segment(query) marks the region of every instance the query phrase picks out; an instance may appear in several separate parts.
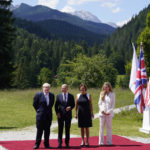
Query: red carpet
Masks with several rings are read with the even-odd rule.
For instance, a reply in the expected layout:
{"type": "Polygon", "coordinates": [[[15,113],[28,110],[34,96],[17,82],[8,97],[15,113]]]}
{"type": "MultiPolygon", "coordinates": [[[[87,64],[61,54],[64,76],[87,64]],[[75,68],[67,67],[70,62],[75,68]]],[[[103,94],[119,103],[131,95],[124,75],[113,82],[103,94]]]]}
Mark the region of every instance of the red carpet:
{"type": "MultiPolygon", "coordinates": [[[[90,140],[90,147],[85,147],[81,148],[80,146],[81,140],[80,138],[71,138],[70,141],[70,148],[68,148],[72,150],[83,149],[92,149],[99,150],[97,149],[106,150],[149,150],[150,148],[150,144],[145,144],[137,142],[132,141],[122,137],[115,135],[113,135],[113,145],[111,146],[106,146],[106,145],[99,147],[98,144],[98,137],[91,137],[90,140]]],[[[31,140],[33,141],[0,141],[0,145],[1,145],[9,150],[32,150],[34,145],[35,141],[31,140]]],[[[50,144],[52,148],[53,149],[57,149],[57,145],[58,143],[56,139],[52,139],[51,141],[50,139],[50,144]]],[[[42,142],[39,149],[44,149],[43,142],[42,142]]],[[[64,149],[65,149],[65,147],[61,148],[64,149]]]]}

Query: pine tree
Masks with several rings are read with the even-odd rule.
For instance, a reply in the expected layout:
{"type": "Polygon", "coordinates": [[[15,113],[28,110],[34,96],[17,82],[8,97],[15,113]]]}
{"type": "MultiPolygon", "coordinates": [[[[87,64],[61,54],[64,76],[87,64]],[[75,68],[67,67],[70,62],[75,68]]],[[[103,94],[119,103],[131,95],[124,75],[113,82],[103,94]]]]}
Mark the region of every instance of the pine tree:
{"type": "Polygon", "coordinates": [[[150,13],[147,14],[146,22],[146,26],[142,32],[141,33],[139,37],[137,42],[139,46],[138,49],[139,51],[140,47],[140,42],[143,42],[144,55],[146,64],[146,70],[149,77],[150,75],[150,13]]]}
{"type": "Polygon", "coordinates": [[[12,24],[13,22],[12,13],[9,9],[9,8],[11,4],[12,0],[0,0],[0,84],[0,88],[5,88],[10,86],[11,77],[12,65],[11,61],[12,51],[12,44],[14,29],[12,24]]]}

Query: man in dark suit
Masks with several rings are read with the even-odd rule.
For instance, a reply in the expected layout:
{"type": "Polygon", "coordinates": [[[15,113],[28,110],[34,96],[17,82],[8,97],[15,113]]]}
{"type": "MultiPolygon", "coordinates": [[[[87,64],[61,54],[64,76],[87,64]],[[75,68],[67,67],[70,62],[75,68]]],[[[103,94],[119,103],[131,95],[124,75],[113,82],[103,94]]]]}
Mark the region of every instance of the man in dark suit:
{"type": "Polygon", "coordinates": [[[43,92],[41,92],[37,93],[34,97],[33,106],[35,108],[36,112],[36,124],[37,130],[35,146],[32,148],[37,149],[38,149],[41,142],[41,140],[43,132],[44,130],[44,142],[45,148],[50,148],[49,141],[50,132],[50,128],[52,120],[52,108],[54,104],[54,94],[49,92],[50,88],[50,84],[46,83],[44,83],[43,86],[43,92]]]}
{"type": "Polygon", "coordinates": [[[58,95],[57,96],[55,105],[55,109],[58,120],[58,148],[61,148],[62,146],[62,139],[64,123],[65,123],[65,141],[66,147],[69,147],[70,133],[71,122],[72,116],[72,110],[74,107],[75,106],[74,97],[73,95],[67,92],[68,90],[67,84],[63,84],[61,88],[62,89],[62,93],[58,95]]]}

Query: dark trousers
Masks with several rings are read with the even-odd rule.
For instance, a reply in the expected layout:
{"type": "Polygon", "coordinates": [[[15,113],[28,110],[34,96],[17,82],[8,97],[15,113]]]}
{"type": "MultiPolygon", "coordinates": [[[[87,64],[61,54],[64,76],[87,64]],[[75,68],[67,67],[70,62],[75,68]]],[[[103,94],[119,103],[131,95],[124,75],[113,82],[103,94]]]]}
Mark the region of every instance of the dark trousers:
{"type": "Polygon", "coordinates": [[[64,125],[65,123],[65,143],[68,144],[70,139],[70,132],[71,122],[71,118],[66,118],[68,117],[62,118],[62,116],[59,120],[58,118],[58,140],[59,144],[62,144],[62,138],[64,125]]]}
{"type": "Polygon", "coordinates": [[[50,124],[46,125],[43,127],[39,127],[37,128],[36,141],[35,145],[39,146],[41,142],[43,131],[44,133],[44,144],[45,146],[49,146],[49,142],[50,130],[50,125],[48,125],[50,124]]]}

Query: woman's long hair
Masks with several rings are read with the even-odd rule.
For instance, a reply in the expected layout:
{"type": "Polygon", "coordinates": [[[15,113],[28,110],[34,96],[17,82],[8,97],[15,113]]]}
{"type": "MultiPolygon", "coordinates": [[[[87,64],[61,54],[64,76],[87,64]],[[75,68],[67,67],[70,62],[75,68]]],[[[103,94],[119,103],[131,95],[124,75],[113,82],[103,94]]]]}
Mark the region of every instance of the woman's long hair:
{"type": "Polygon", "coordinates": [[[104,90],[104,86],[108,85],[107,86],[109,87],[109,91],[112,92],[112,87],[110,82],[105,82],[102,87],[101,96],[101,98],[103,101],[106,94],[106,91],[104,90]]]}

